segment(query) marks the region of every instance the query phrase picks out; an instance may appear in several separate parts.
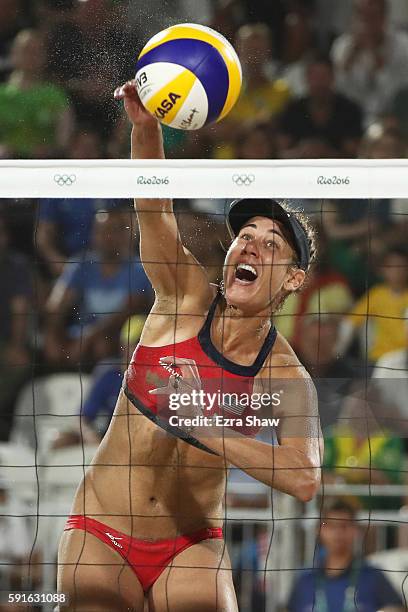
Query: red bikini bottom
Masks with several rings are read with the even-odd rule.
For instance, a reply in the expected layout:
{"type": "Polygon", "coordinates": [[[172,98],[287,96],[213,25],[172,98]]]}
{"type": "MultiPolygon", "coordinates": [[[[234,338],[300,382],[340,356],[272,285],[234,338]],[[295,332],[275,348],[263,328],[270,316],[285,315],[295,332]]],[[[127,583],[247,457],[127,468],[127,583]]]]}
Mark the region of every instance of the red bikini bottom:
{"type": "Polygon", "coordinates": [[[68,518],[64,531],[75,529],[81,529],[92,534],[116,551],[125,559],[136,575],[144,591],[147,592],[176,555],[189,547],[206,539],[223,539],[222,528],[203,528],[191,534],[179,536],[173,539],[164,539],[153,542],[133,538],[94,519],[78,515],[73,515],[68,518]]]}

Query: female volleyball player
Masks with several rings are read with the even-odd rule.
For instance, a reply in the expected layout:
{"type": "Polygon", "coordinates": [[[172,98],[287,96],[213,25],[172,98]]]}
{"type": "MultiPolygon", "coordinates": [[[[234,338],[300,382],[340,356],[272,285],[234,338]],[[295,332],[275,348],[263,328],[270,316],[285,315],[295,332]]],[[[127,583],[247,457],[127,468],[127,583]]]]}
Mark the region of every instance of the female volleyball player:
{"type": "MultiPolygon", "coordinates": [[[[231,465],[241,469],[265,484],[303,500],[311,500],[319,484],[321,448],[318,435],[313,434],[307,419],[316,420],[316,404],[313,386],[290,346],[276,331],[270,319],[285,296],[301,287],[314,254],[313,235],[293,214],[288,214],[278,203],[268,200],[235,202],[227,219],[234,238],[225,260],[222,292],[211,286],[202,267],[181,243],[171,200],[139,200],[135,203],[140,229],[141,260],[155,290],[156,299],[127,372],[123,388],[108,431],[75,496],[73,509],[60,543],[58,589],[70,596],[72,610],[79,612],[125,610],[159,612],[186,612],[237,611],[228,555],[222,533],[226,470],[231,465]],[[218,435],[210,425],[203,429],[173,425],[162,404],[166,393],[198,390],[271,390],[275,379],[300,385],[289,401],[282,400],[273,415],[282,417],[283,427],[277,431],[278,445],[261,442],[254,438],[256,426],[221,428],[218,435]],[[284,424],[298,414],[298,428],[284,424]]],[[[160,125],[140,104],[133,81],[115,91],[116,99],[123,99],[132,127],[132,159],[164,157],[160,125]]],[[[187,402],[183,414],[248,414],[251,410],[237,405],[219,405],[210,412],[207,406],[187,402]]]]}

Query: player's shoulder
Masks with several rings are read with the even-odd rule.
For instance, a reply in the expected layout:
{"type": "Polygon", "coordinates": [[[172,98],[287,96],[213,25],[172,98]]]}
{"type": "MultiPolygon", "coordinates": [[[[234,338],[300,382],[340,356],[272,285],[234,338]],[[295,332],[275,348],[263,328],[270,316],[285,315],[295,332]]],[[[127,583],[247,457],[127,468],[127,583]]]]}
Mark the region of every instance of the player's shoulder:
{"type": "Polygon", "coordinates": [[[265,368],[263,369],[264,375],[269,377],[271,374],[271,370],[274,370],[274,375],[280,378],[284,378],[311,379],[310,375],[299,359],[294,350],[286,339],[278,332],[274,345],[265,363],[265,368]]]}

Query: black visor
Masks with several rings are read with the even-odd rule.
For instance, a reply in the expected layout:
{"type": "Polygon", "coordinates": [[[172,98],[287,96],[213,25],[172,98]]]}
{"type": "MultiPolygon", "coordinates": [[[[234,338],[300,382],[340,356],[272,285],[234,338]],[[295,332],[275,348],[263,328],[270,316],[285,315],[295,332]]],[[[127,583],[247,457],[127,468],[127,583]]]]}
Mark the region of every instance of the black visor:
{"type": "Polygon", "coordinates": [[[277,201],[270,199],[241,199],[231,203],[227,219],[227,226],[232,238],[235,237],[243,226],[252,218],[258,216],[266,217],[281,222],[288,231],[291,237],[297,254],[299,267],[304,270],[308,269],[310,258],[309,242],[304,228],[294,215],[286,210],[277,201]]]}

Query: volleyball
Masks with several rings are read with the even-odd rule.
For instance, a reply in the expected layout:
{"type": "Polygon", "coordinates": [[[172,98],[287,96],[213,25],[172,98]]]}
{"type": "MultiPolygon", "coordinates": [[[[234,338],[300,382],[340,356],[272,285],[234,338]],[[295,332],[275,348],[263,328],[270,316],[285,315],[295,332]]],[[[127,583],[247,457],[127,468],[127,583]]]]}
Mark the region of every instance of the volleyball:
{"type": "Polygon", "coordinates": [[[242,72],[239,59],[232,45],[221,34],[210,28],[195,24],[181,24],[170,27],[151,38],[141,52],[136,65],[136,86],[141,101],[147,110],[162,123],[171,127],[183,130],[196,130],[207,124],[220,121],[231,111],[239,96],[242,83],[242,72]]]}

